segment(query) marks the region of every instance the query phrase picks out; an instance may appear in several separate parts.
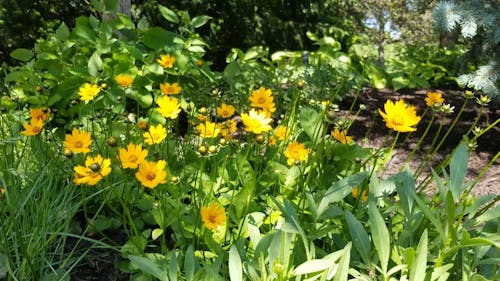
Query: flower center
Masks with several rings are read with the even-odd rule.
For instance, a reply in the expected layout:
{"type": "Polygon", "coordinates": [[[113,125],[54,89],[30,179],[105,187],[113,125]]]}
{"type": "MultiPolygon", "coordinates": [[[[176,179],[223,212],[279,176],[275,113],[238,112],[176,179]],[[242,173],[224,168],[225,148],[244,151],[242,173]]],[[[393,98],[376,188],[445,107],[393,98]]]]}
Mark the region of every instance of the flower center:
{"type": "Polygon", "coordinates": [[[265,97],[259,97],[258,99],[258,103],[262,104],[265,103],[266,100],[265,97]]]}
{"type": "Polygon", "coordinates": [[[146,177],[148,180],[152,181],[156,178],[156,174],[151,172],[147,174],[146,177]]]}
{"type": "Polygon", "coordinates": [[[139,158],[135,155],[130,155],[128,158],[129,162],[136,162],[138,159],[139,158]]]}
{"type": "Polygon", "coordinates": [[[399,126],[405,125],[404,124],[404,120],[400,119],[393,119],[392,121],[394,125],[399,126]]]}
{"type": "Polygon", "coordinates": [[[82,148],[83,147],[83,143],[80,141],[76,141],[74,144],[75,147],[78,148],[82,148]]]}

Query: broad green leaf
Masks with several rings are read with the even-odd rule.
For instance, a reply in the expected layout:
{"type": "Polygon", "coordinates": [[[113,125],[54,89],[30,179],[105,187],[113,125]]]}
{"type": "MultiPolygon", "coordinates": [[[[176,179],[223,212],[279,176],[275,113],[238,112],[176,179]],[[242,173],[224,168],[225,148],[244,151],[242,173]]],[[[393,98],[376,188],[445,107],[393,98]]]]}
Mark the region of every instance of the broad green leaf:
{"type": "MultiPolygon", "coordinates": [[[[128,257],[132,263],[136,264],[141,271],[145,273],[149,274],[157,278],[162,281],[168,281],[168,277],[166,268],[162,267],[158,262],[153,261],[148,258],[139,256],[129,255],[128,257]]],[[[163,264],[166,264],[166,260],[165,263],[163,264]]]]}
{"type": "Polygon", "coordinates": [[[229,261],[228,263],[230,280],[233,281],[242,281],[243,279],[242,265],[240,256],[238,251],[235,245],[232,245],[229,251],[229,261]]]}
{"type": "Polygon", "coordinates": [[[372,239],[380,261],[380,265],[383,273],[386,274],[390,253],[390,235],[386,226],[383,218],[373,201],[370,201],[368,209],[370,226],[371,229],[372,239]]]}
{"type": "Polygon", "coordinates": [[[163,229],[161,229],[157,228],[153,230],[151,236],[152,240],[156,240],[157,238],[163,234],[163,229]]]}
{"type": "Polygon", "coordinates": [[[401,89],[409,87],[410,81],[408,78],[400,76],[397,77],[393,77],[391,80],[392,88],[396,91],[400,90],[401,89]]]}
{"type": "Polygon", "coordinates": [[[309,260],[303,263],[296,267],[294,271],[294,275],[302,275],[317,272],[323,271],[335,265],[335,261],[341,256],[339,250],[339,252],[335,259],[329,258],[317,259],[309,260]]]}
{"type": "Polygon", "coordinates": [[[446,264],[440,267],[434,269],[431,276],[431,281],[436,281],[436,280],[440,281],[442,280],[443,281],[448,280],[448,276],[451,274],[447,271],[450,270],[453,266],[453,264],[451,262],[450,264],[446,264]]]}
{"type": "Polygon", "coordinates": [[[176,13],[168,8],[162,5],[158,5],[158,7],[162,16],[167,20],[174,23],[179,23],[179,19],[176,13]]]}
{"type": "Polygon", "coordinates": [[[346,217],[349,229],[349,232],[351,236],[354,246],[361,257],[366,264],[371,264],[371,247],[369,237],[365,229],[361,223],[354,216],[350,211],[346,211],[346,217]]]}
{"type": "Polygon", "coordinates": [[[31,50],[23,48],[19,48],[14,50],[10,53],[10,55],[11,57],[18,60],[25,62],[30,60],[33,56],[33,52],[31,50]]]}
{"type": "Polygon", "coordinates": [[[421,237],[420,241],[417,247],[416,258],[412,265],[410,269],[409,281],[424,281],[426,276],[427,259],[428,243],[428,233],[426,228],[423,233],[421,237]]]}
{"type": "Polygon", "coordinates": [[[342,179],[336,182],[332,183],[331,187],[327,190],[320,203],[317,210],[317,217],[319,218],[328,209],[328,205],[335,202],[339,201],[345,198],[349,194],[351,193],[353,187],[358,186],[365,180],[368,175],[368,172],[361,172],[342,179]]]}
{"type": "Polygon", "coordinates": [[[320,114],[310,107],[304,107],[300,112],[299,122],[301,127],[309,137],[312,140],[318,139],[321,134],[322,134],[324,127],[320,114]]]}
{"type": "Polygon", "coordinates": [[[175,250],[170,252],[170,260],[168,273],[169,281],[177,281],[177,254],[175,250]]]}
{"type": "Polygon", "coordinates": [[[399,196],[402,207],[406,218],[411,221],[413,214],[413,210],[414,204],[413,195],[415,192],[415,183],[413,177],[407,169],[405,171],[394,176],[395,180],[396,189],[399,196]]]}
{"type": "Polygon", "coordinates": [[[56,38],[61,41],[63,41],[67,39],[70,33],[69,29],[65,23],[63,22],[56,31],[55,34],[56,38]]]}
{"type": "Polygon", "coordinates": [[[88,72],[90,75],[95,77],[98,76],[100,70],[102,70],[102,60],[98,52],[97,51],[93,53],[88,62],[88,72]]]}
{"type": "Polygon", "coordinates": [[[96,36],[95,32],[90,26],[88,18],[82,16],[82,17],[77,18],[76,23],[76,25],[73,31],[77,36],[88,41],[88,42],[93,43],[96,41],[96,36]]]}
{"type": "Polygon", "coordinates": [[[202,16],[197,16],[192,19],[190,24],[193,28],[197,28],[202,26],[206,24],[212,17],[205,15],[200,15],[202,16]]]}
{"type": "Polygon", "coordinates": [[[453,197],[455,201],[459,199],[463,191],[464,185],[464,180],[467,173],[468,160],[468,154],[467,147],[465,143],[461,142],[454,154],[451,160],[450,167],[450,190],[452,191],[453,197]]]}
{"type": "Polygon", "coordinates": [[[187,249],[185,253],[184,262],[184,276],[185,274],[186,281],[192,281],[194,276],[195,268],[196,267],[195,262],[196,262],[194,254],[193,246],[194,245],[190,244],[187,249]]]}
{"type": "Polygon", "coordinates": [[[348,279],[348,274],[350,258],[350,251],[352,246],[352,242],[349,242],[344,248],[342,251],[343,253],[340,259],[333,281],[347,281],[348,279]]]}
{"type": "Polygon", "coordinates": [[[446,241],[446,237],[444,233],[444,228],[440,221],[434,216],[432,212],[424,201],[415,193],[414,195],[413,193],[413,197],[415,201],[424,214],[431,222],[435,227],[436,231],[440,234],[442,241],[446,241]]]}

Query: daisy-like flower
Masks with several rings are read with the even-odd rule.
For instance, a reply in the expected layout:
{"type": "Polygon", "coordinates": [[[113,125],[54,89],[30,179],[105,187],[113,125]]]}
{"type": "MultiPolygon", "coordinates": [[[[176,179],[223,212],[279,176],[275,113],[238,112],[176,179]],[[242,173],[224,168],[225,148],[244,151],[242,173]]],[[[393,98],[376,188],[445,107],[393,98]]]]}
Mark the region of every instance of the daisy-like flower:
{"type": "Polygon", "coordinates": [[[23,124],[24,130],[22,131],[21,132],[22,135],[29,136],[33,136],[37,135],[42,131],[44,123],[43,124],[43,120],[36,119],[32,119],[30,123],[25,123],[23,124]]]}
{"type": "Polygon", "coordinates": [[[349,144],[352,142],[352,138],[351,137],[347,135],[347,131],[345,130],[340,131],[338,128],[336,128],[331,132],[331,136],[338,141],[343,144],[349,144]]]}
{"type": "Polygon", "coordinates": [[[178,83],[171,83],[173,84],[167,83],[164,83],[160,84],[160,89],[163,94],[167,95],[171,95],[178,94],[180,93],[182,89],[179,85],[178,83]]]}
{"type": "Polygon", "coordinates": [[[78,93],[80,97],[80,100],[86,101],[90,101],[94,99],[96,95],[100,92],[100,90],[99,86],[95,84],[85,83],[81,88],[80,86],[79,91],[78,93]]]}
{"type": "Polygon", "coordinates": [[[213,122],[207,121],[204,123],[200,123],[197,127],[197,129],[199,133],[202,138],[216,138],[219,134],[221,130],[217,124],[213,122]]]}
{"type": "Polygon", "coordinates": [[[307,162],[309,150],[307,149],[303,143],[300,143],[296,141],[291,142],[293,143],[288,144],[288,145],[284,153],[284,154],[287,158],[287,165],[291,165],[302,162],[307,162]]]}
{"type": "Polygon", "coordinates": [[[31,118],[33,120],[38,120],[45,121],[49,119],[50,117],[50,110],[47,109],[49,108],[38,108],[36,109],[29,109],[31,118]]]}
{"type": "Polygon", "coordinates": [[[283,125],[276,127],[274,131],[275,136],[281,141],[285,140],[290,134],[290,129],[283,125]]]}
{"type": "Polygon", "coordinates": [[[257,134],[268,131],[272,129],[270,125],[272,121],[272,119],[267,116],[265,112],[259,112],[253,109],[251,109],[248,114],[244,112],[241,116],[241,120],[245,126],[245,131],[250,132],[257,134]]]}
{"type": "Polygon", "coordinates": [[[213,203],[208,206],[202,206],[201,211],[201,217],[203,222],[208,229],[213,230],[220,226],[223,226],[226,222],[226,217],[225,210],[221,205],[220,207],[217,203],[213,203]]]}
{"type": "Polygon", "coordinates": [[[131,86],[134,80],[134,77],[126,74],[119,74],[114,77],[117,84],[124,88],[131,86]]]}
{"type": "Polygon", "coordinates": [[[410,132],[417,131],[415,127],[422,118],[416,114],[416,107],[407,105],[404,101],[400,100],[393,102],[388,99],[384,106],[385,113],[380,109],[378,110],[380,114],[383,118],[385,122],[387,127],[394,130],[398,132],[410,132]]]}
{"type": "Polygon", "coordinates": [[[143,133],[143,137],[145,138],[145,142],[150,145],[157,144],[164,140],[166,138],[167,134],[166,128],[161,124],[155,125],[157,126],[151,125],[149,128],[149,130],[143,133]]]}
{"type": "Polygon", "coordinates": [[[77,185],[83,184],[94,185],[100,181],[107,175],[111,172],[111,162],[109,158],[104,158],[100,155],[93,157],[87,157],[85,161],[85,166],[77,165],[79,166],[74,167],[74,183],[77,185]]]}
{"type": "Polygon", "coordinates": [[[163,96],[157,101],[157,105],[159,106],[157,109],[158,111],[163,117],[172,119],[176,119],[181,111],[181,109],[179,101],[177,98],[167,96],[163,96]]]}
{"type": "Polygon", "coordinates": [[[142,146],[143,145],[136,145],[132,143],[128,144],[127,149],[121,148],[119,150],[119,159],[121,163],[123,168],[127,168],[136,169],[139,165],[140,164],[145,161],[146,156],[148,155],[148,151],[144,149],[143,151],[142,146]]]}
{"type": "Polygon", "coordinates": [[[174,57],[169,54],[164,54],[166,55],[161,55],[159,59],[157,59],[157,63],[161,65],[162,67],[167,68],[172,68],[175,61],[175,57],[174,57]]]}
{"type": "Polygon", "coordinates": [[[91,138],[91,134],[84,131],[81,131],[76,128],[72,129],[72,134],[66,134],[65,137],[64,145],[65,149],[71,151],[76,154],[79,153],[86,153],[90,152],[90,148],[89,148],[92,142],[91,138]]]}
{"type": "Polygon", "coordinates": [[[156,162],[145,161],[139,165],[139,168],[135,175],[137,179],[141,182],[142,185],[148,188],[154,188],[160,184],[166,183],[167,173],[165,169],[166,165],[166,161],[160,160],[156,162]]]}
{"type": "Polygon", "coordinates": [[[428,92],[426,97],[425,100],[427,106],[431,107],[436,105],[436,104],[440,105],[444,103],[444,98],[443,98],[441,93],[435,92],[428,92]]]}
{"type": "Polygon", "coordinates": [[[232,105],[230,105],[223,103],[218,107],[216,109],[217,115],[222,118],[229,118],[233,116],[235,112],[235,107],[232,105]]]}
{"type": "Polygon", "coordinates": [[[267,112],[271,113],[276,111],[274,100],[272,95],[272,91],[261,86],[258,90],[254,90],[249,98],[249,99],[251,103],[251,107],[259,108],[267,112]]]}

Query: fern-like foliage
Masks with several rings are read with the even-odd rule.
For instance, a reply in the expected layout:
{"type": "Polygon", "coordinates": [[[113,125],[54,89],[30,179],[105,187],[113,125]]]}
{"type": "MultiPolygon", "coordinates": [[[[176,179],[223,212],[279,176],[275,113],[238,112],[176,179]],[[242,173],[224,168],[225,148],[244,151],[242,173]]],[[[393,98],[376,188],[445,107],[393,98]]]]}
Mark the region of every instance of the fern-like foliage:
{"type": "Polygon", "coordinates": [[[482,91],[487,94],[494,96],[500,96],[500,28],[499,24],[500,20],[500,5],[498,5],[498,0],[466,0],[462,1],[440,1],[433,12],[436,26],[443,31],[450,32],[459,29],[462,36],[466,39],[470,39],[475,41],[471,45],[480,50],[480,54],[476,57],[476,61],[484,65],[478,67],[471,73],[462,75],[457,79],[462,85],[482,91]]]}

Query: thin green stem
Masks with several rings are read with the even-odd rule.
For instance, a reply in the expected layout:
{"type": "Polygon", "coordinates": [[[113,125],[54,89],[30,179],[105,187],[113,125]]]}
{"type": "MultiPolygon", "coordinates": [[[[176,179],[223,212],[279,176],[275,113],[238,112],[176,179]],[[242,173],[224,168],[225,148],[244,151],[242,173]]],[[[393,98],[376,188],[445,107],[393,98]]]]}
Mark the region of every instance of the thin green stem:
{"type": "Polygon", "coordinates": [[[411,152],[405,161],[402,165],[399,171],[400,173],[404,168],[411,160],[427,135],[432,125],[435,118],[435,115],[433,114],[424,132],[420,138],[416,145],[411,152]]]}

